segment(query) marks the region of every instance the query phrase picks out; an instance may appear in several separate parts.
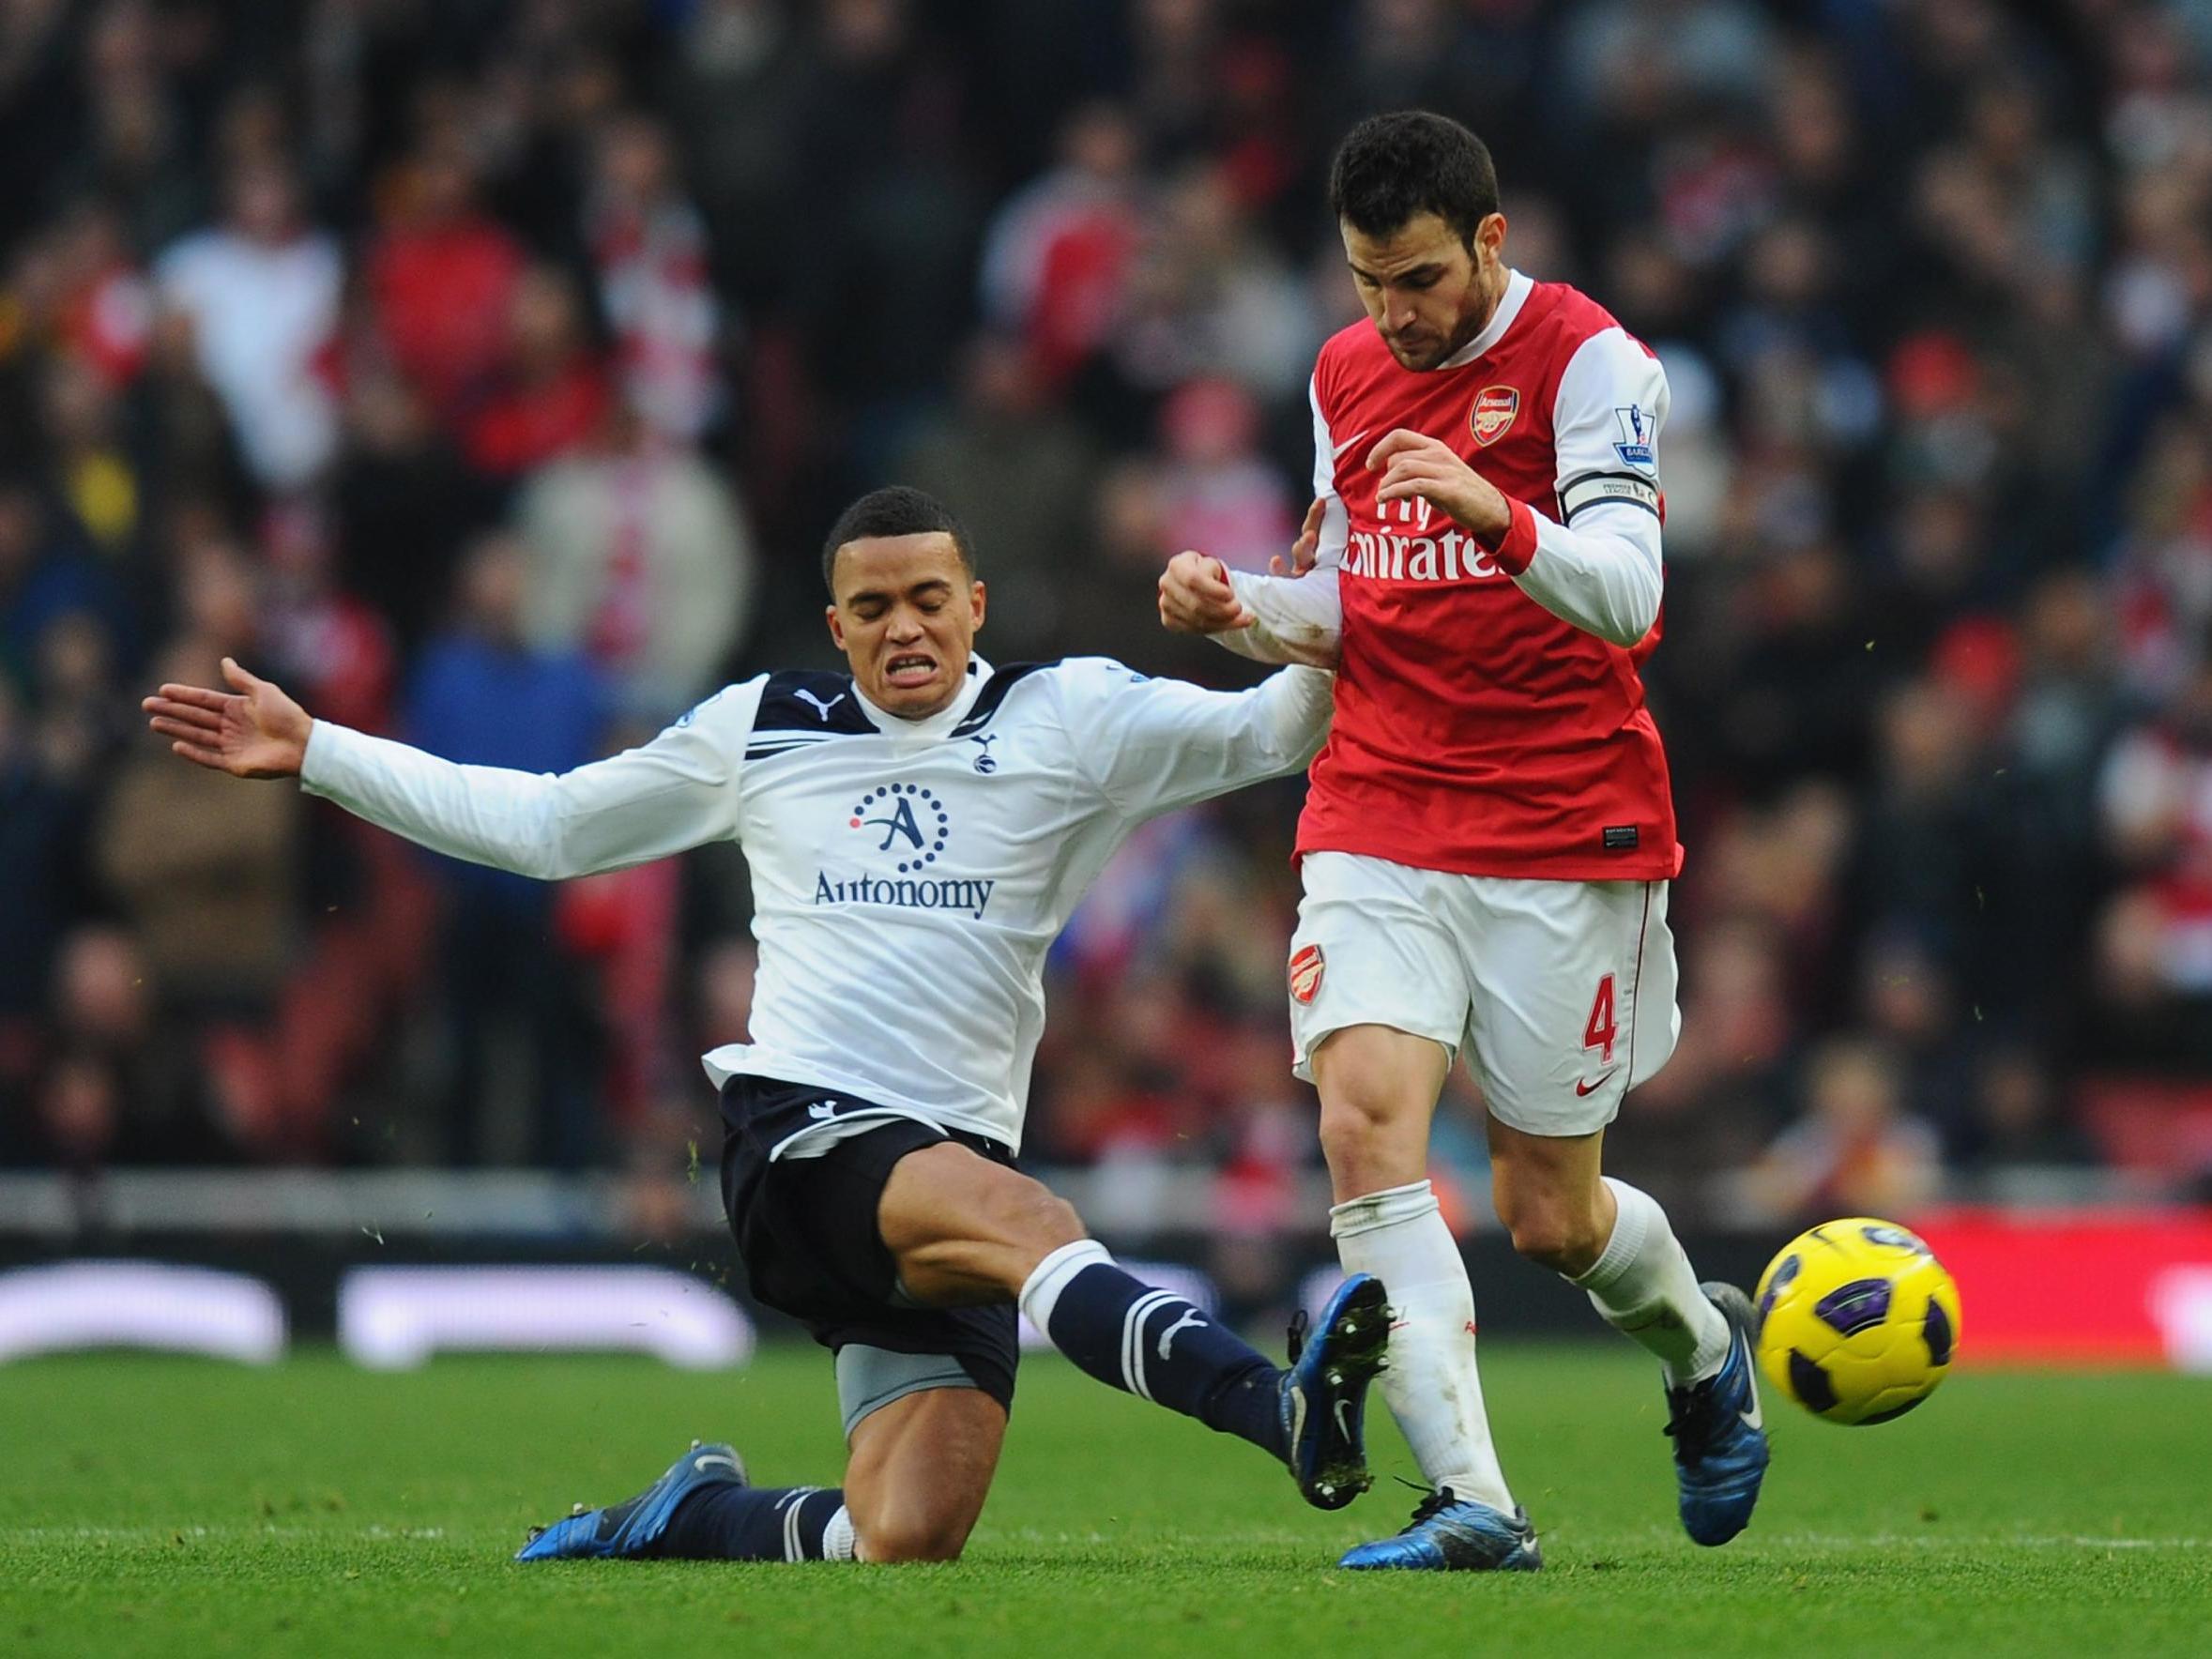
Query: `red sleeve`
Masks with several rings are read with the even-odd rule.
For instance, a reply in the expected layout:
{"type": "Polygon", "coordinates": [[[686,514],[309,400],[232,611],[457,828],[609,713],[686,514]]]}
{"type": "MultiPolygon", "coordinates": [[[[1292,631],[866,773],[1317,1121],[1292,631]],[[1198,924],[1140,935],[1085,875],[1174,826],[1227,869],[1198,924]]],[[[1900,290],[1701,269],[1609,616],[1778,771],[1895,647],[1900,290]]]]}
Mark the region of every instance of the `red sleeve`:
{"type": "Polygon", "coordinates": [[[1507,496],[1511,521],[1504,535],[1494,547],[1487,548],[1497,565],[1509,576],[1518,576],[1526,571],[1537,547],[1537,536],[1533,513],[1525,502],[1507,496]]]}

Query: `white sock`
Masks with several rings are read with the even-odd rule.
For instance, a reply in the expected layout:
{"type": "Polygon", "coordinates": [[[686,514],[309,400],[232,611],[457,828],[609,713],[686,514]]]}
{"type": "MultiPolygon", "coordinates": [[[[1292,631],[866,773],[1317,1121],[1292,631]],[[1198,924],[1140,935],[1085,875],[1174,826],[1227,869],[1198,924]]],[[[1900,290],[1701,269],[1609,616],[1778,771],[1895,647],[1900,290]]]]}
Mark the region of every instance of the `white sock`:
{"type": "Polygon", "coordinates": [[[1609,1177],[1604,1181],[1616,1196],[1618,1214],[1613,1232],[1597,1262],[1586,1273],[1570,1281],[1587,1291],[1594,1305],[1609,1323],[1660,1358],[1671,1384],[1686,1385],[1716,1375],[1726,1359],[1731,1335],[1726,1320],[1700,1288],[1696,1274],[1658,1203],[1644,1192],[1609,1177]]]}
{"type": "Polygon", "coordinates": [[[1385,1368],[1380,1377],[1385,1398],[1429,1484],[1511,1514],[1516,1508],[1494,1452],[1476,1364],[1474,1300],[1462,1256],[1442,1216],[1430,1184],[1426,1180],[1336,1204],[1331,1210],[1331,1229],[1347,1272],[1365,1271],[1382,1281],[1394,1314],[1385,1368]]]}
{"type": "Polygon", "coordinates": [[[1104,1245],[1094,1239],[1085,1238],[1055,1249],[1040,1261],[1017,1296],[1019,1308],[1040,1333],[1048,1333],[1051,1317],[1062,1290],[1075,1277],[1090,1266],[1100,1263],[1112,1265],[1113,1258],[1104,1245]]]}

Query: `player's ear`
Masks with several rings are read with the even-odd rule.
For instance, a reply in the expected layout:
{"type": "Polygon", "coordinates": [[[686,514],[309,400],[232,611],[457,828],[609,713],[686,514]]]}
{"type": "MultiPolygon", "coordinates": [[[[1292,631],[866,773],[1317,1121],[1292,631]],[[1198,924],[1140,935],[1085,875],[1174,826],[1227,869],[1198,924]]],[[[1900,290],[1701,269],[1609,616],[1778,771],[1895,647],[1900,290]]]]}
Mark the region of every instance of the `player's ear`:
{"type": "Polygon", "coordinates": [[[1502,258],[1508,227],[1506,218],[1501,210],[1486,216],[1476,228],[1475,238],[1477,245],[1487,251],[1492,258],[1502,258]]]}
{"type": "Polygon", "coordinates": [[[973,580],[970,586],[970,595],[973,628],[980,631],[984,621],[986,607],[986,590],[984,583],[980,580],[973,580]]]}
{"type": "Polygon", "coordinates": [[[842,653],[847,649],[841,616],[837,606],[832,604],[825,608],[825,616],[828,628],[835,647],[842,653]]]}

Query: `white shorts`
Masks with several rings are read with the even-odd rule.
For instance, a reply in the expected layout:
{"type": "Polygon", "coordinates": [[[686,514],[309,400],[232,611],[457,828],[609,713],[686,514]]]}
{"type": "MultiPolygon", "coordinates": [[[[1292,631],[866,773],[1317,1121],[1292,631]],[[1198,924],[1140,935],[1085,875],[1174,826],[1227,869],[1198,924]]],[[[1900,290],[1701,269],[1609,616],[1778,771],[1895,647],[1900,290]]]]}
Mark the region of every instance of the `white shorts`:
{"type": "Polygon", "coordinates": [[[1295,1074],[1311,1082],[1310,1058],[1328,1035],[1349,1027],[1373,1023],[1434,1040],[1455,1058],[1463,1045],[1489,1112],[1510,1127],[1550,1137],[1587,1134],[1611,1122],[1627,1089],[1655,1074],[1673,1052],[1680,1027],[1675,952],[1666,920],[1668,882],[1585,882],[1470,875],[1431,871],[1360,855],[1320,851],[1303,860],[1304,895],[1289,966],[1295,1074]]]}

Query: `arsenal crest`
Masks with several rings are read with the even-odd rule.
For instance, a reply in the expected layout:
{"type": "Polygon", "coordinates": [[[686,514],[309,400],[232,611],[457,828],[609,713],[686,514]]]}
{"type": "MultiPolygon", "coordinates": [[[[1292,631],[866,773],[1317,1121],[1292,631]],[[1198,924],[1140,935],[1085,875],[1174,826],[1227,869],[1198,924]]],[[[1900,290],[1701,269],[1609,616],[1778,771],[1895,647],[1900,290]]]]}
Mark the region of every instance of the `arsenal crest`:
{"type": "Polygon", "coordinates": [[[1471,413],[1471,427],[1476,441],[1486,447],[1492,444],[1509,430],[1518,413],[1519,397],[1517,389],[1492,385],[1484,388],[1476,395],[1471,413]]]}
{"type": "Polygon", "coordinates": [[[1312,1002],[1321,983],[1325,966],[1322,951],[1318,944],[1307,944],[1293,954],[1289,963],[1289,983],[1290,997],[1302,1005],[1312,1002]]]}

